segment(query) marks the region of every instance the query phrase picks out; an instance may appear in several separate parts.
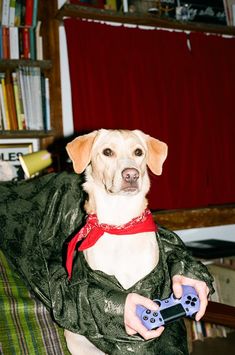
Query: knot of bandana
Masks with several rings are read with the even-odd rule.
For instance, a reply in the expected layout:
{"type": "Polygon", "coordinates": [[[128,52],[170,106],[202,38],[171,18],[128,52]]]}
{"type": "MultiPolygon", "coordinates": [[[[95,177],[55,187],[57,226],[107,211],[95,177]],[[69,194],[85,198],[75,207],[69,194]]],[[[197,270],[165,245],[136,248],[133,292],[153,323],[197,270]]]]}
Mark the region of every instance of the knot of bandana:
{"type": "Polygon", "coordinates": [[[73,257],[76,246],[79,241],[83,241],[77,250],[82,251],[91,247],[97,242],[102,235],[106,232],[110,234],[121,235],[130,235],[143,232],[157,232],[157,227],[154,221],[151,213],[149,209],[146,209],[141,215],[133,219],[127,223],[119,226],[105,224],[103,223],[99,224],[96,214],[90,214],[87,218],[86,223],[76,235],[72,239],[68,244],[67,252],[66,267],[70,279],[72,272],[73,257]]]}

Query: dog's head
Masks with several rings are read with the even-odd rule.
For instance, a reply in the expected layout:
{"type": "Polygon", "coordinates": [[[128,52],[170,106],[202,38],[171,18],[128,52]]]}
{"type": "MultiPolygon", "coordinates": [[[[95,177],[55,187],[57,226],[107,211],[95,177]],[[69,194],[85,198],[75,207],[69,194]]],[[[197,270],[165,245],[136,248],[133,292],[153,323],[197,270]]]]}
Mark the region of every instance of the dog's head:
{"type": "Polygon", "coordinates": [[[149,188],[149,181],[146,166],[156,175],[161,175],[163,164],[167,156],[167,145],[164,143],[138,130],[128,131],[130,130],[110,130],[102,129],[86,135],[80,136],[75,139],[67,145],[67,151],[73,163],[75,172],[80,173],[86,170],[87,179],[92,178],[98,186],[103,186],[108,193],[125,194],[135,194],[144,189],[146,193],[149,188]]]}

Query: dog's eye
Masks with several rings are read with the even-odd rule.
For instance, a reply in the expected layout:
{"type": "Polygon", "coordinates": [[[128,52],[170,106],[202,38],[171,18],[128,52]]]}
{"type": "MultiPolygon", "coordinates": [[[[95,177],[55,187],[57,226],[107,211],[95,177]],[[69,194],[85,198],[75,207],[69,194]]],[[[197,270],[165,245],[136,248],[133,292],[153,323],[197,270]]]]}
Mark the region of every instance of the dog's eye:
{"type": "Polygon", "coordinates": [[[109,148],[107,148],[103,150],[103,154],[106,156],[112,156],[113,155],[113,151],[109,148]]]}
{"type": "Polygon", "coordinates": [[[134,151],[135,156],[142,156],[143,154],[143,153],[142,149],[138,148],[134,151]]]}

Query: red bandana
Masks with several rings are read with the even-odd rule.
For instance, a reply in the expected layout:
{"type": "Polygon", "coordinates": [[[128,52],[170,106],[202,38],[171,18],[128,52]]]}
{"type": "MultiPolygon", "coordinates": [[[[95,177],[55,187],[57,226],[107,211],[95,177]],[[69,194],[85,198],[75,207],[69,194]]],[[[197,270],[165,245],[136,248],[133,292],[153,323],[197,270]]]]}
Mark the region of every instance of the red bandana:
{"type": "Polygon", "coordinates": [[[69,278],[71,278],[72,270],[73,257],[76,246],[79,241],[84,240],[77,250],[82,251],[94,245],[102,235],[106,232],[110,234],[123,235],[127,234],[127,235],[145,232],[157,231],[157,227],[154,221],[151,213],[149,209],[146,209],[141,215],[133,219],[129,222],[123,225],[118,226],[105,224],[99,224],[96,214],[89,214],[85,226],[76,234],[68,244],[66,266],[68,272],[69,278]]]}

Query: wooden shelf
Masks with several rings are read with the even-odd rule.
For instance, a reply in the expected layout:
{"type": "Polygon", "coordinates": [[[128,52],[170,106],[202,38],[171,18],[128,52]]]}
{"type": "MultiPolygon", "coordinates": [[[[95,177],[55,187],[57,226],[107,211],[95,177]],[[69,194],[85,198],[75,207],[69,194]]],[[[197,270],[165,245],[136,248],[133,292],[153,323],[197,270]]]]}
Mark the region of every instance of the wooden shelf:
{"type": "Polygon", "coordinates": [[[47,70],[52,68],[52,61],[50,60],[38,60],[14,59],[1,59],[0,62],[0,70],[13,70],[19,66],[38,66],[42,69],[47,70]]]}
{"type": "Polygon", "coordinates": [[[4,139],[23,138],[45,138],[53,136],[53,131],[48,131],[30,130],[4,130],[0,131],[0,139],[4,139]]]}
{"type": "Polygon", "coordinates": [[[161,17],[151,14],[135,14],[118,12],[114,11],[82,6],[74,4],[65,3],[58,11],[56,15],[56,19],[62,20],[66,17],[89,19],[111,22],[116,22],[129,24],[133,24],[145,26],[150,26],[180,30],[200,32],[213,33],[229,35],[235,35],[235,27],[210,24],[202,23],[179,21],[172,19],[161,17]]]}
{"type": "Polygon", "coordinates": [[[184,209],[157,211],[153,211],[153,215],[155,222],[163,226],[172,230],[176,230],[194,228],[206,227],[222,225],[231,224],[235,224],[235,205],[231,204],[231,205],[210,206],[204,208],[184,209]]]}
{"type": "Polygon", "coordinates": [[[206,312],[203,318],[204,321],[222,325],[227,327],[234,328],[235,328],[235,307],[215,302],[209,301],[208,304],[208,308],[207,306],[206,312]]]}

